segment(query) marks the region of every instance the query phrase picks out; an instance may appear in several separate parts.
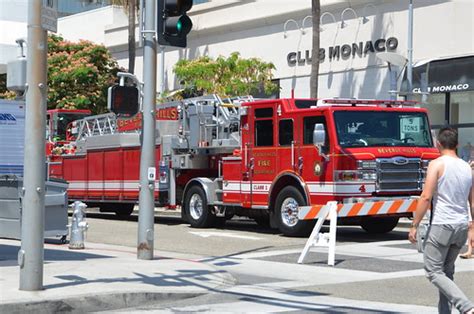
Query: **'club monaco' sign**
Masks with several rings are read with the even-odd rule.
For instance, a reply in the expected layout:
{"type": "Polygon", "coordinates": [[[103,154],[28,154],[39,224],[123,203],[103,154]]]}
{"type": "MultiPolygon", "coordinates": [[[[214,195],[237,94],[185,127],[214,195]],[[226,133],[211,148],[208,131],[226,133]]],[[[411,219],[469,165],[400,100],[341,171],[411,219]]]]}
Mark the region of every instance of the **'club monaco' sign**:
{"type": "MultiPolygon", "coordinates": [[[[319,49],[319,56],[320,62],[324,62],[327,58],[331,61],[336,61],[341,59],[345,60],[356,57],[363,57],[370,53],[383,52],[387,51],[392,52],[396,50],[398,46],[398,39],[394,37],[390,37],[386,39],[381,38],[374,41],[370,40],[365,42],[361,42],[355,43],[332,46],[327,49],[323,48],[319,49]]],[[[312,60],[311,55],[311,50],[304,50],[306,51],[288,52],[287,59],[288,65],[293,66],[311,64],[312,60]]]]}

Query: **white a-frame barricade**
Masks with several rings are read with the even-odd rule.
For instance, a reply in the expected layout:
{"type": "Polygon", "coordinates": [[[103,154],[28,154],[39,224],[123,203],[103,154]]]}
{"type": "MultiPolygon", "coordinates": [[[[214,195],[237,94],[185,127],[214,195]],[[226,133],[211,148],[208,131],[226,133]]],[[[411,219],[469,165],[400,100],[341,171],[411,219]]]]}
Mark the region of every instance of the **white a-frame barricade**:
{"type": "Polygon", "coordinates": [[[311,247],[328,247],[328,265],[333,266],[335,265],[335,255],[336,239],[337,217],[337,202],[333,201],[327,203],[327,205],[322,207],[317,217],[317,222],[310,236],[307,241],[303,250],[298,260],[298,264],[303,263],[306,256],[309,252],[311,247]],[[322,225],[326,219],[330,219],[330,226],[329,233],[322,233],[320,232],[322,225]]]}
{"type": "Polygon", "coordinates": [[[302,220],[317,219],[317,222],[297,262],[302,264],[311,247],[328,247],[328,265],[334,266],[335,262],[336,232],[338,217],[373,216],[381,215],[402,214],[413,213],[416,209],[417,201],[417,197],[411,197],[409,198],[400,198],[372,199],[359,203],[349,203],[339,204],[334,201],[329,202],[325,205],[301,206],[298,210],[298,218],[302,220]],[[330,228],[329,233],[320,233],[323,222],[328,219],[330,220],[330,228]]]}

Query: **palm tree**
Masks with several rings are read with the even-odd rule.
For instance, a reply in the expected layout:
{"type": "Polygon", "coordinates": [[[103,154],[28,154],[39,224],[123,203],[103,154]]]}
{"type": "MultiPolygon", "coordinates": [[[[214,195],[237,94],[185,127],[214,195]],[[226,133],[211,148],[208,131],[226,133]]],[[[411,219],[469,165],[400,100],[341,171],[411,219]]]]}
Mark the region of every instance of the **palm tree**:
{"type": "Polygon", "coordinates": [[[319,68],[319,64],[320,36],[320,0],[312,0],[312,59],[310,79],[310,98],[317,98],[318,94],[318,84],[319,68]]]}
{"type": "Polygon", "coordinates": [[[139,8],[139,2],[136,0],[113,0],[110,2],[114,5],[122,6],[127,13],[128,17],[128,45],[129,61],[128,72],[132,74],[134,73],[136,52],[135,26],[136,22],[137,13],[139,8]]]}

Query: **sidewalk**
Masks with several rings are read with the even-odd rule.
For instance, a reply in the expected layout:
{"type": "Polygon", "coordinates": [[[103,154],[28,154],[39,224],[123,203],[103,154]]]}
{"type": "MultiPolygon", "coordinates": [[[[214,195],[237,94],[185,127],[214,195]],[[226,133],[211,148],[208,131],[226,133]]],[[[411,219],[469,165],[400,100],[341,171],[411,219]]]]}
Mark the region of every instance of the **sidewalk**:
{"type": "Polygon", "coordinates": [[[86,250],[69,250],[67,245],[45,244],[44,275],[44,290],[32,292],[19,290],[19,268],[17,264],[17,254],[20,247],[20,241],[0,239],[0,313],[49,313],[61,310],[86,312],[90,311],[109,310],[136,306],[159,301],[170,301],[192,297],[220,290],[234,284],[234,279],[228,273],[215,269],[211,265],[184,258],[178,254],[171,253],[155,252],[155,259],[150,261],[136,259],[136,250],[127,247],[90,243],[86,243],[86,250]]]}

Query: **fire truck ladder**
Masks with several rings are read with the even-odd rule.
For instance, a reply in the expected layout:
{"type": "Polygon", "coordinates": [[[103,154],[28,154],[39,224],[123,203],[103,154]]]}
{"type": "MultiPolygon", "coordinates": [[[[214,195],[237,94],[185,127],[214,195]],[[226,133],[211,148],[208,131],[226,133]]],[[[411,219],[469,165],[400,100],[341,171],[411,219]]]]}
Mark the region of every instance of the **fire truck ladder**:
{"type": "Polygon", "coordinates": [[[179,106],[183,111],[181,123],[182,131],[180,136],[186,141],[188,149],[197,150],[203,148],[208,149],[228,149],[239,146],[239,140],[240,106],[242,102],[254,101],[251,96],[222,99],[217,95],[209,95],[182,100],[177,102],[165,104],[179,106]]]}
{"type": "Polygon", "coordinates": [[[73,122],[72,134],[76,137],[76,141],[92,136],[104,135],[117,133],[117,116],[113,113],[104,114],[95,116],[87,117],[73,122]]]}

